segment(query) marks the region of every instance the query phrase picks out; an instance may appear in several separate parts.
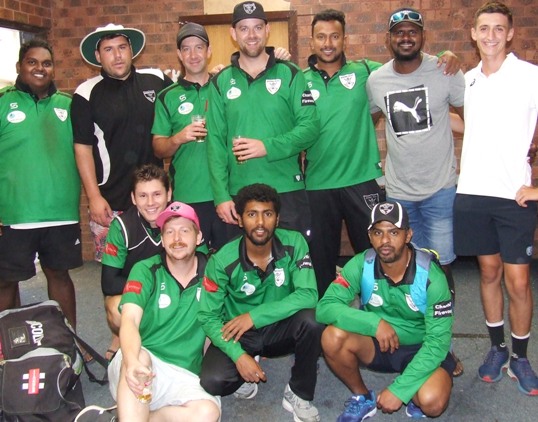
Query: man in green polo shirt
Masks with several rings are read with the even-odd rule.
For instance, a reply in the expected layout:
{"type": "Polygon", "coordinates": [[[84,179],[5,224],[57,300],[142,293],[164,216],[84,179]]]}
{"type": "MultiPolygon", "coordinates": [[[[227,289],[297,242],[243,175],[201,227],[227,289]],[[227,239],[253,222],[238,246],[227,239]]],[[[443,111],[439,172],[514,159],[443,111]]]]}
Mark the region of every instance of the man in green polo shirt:
{"type": "Polygon", "coordinates": [[[324,327],[314,321],[314,311],[317,301],[317,291],[315,278],[306,241],[299,232],[277,228],[279,222],[280,200],[276,190],[264,184],[253,184],[240,189],[235,199],[239,226],[244,230],[244,235],[232,240],[211,257],[204,277],[199,318],[204,330],[212,342],[204,356],[201,375],[201,385],[210,393],[216,395],[226,395],[236,392],[236,397],[250,399],[256,395],[258,383],[267,379],[255,356],[275,357],[295,353],[295,362],[291,370],[291,377],[284,391],[283,407],[294,415],[295,421],[315,422],[319,420],[318,410],[312,404],[317,377],[317,361],[321,351],[320,337],[324,327]]]}
{"type": "Polygon", "coordinates": [[[167,420],[216,421],[220,419],[220,403],[216,398],[206,393],[200,385],[198,375],[200,369],[205,335],[197,319],[201,287],[201,281],[207,259],[203,254],[195,252],[202,239],[198,217],[191,206],[178,202],[173,202],[158,216],[156,223],[160,230],[164,250],[159,254],[135,264],[125,286],[120,304],[121,319],[120,328],[120,349],[109,365],[110,391],[118,403],[119,419],[129,421],[148,420],[150,416],[156,420],[161,417],[167,420]]]}

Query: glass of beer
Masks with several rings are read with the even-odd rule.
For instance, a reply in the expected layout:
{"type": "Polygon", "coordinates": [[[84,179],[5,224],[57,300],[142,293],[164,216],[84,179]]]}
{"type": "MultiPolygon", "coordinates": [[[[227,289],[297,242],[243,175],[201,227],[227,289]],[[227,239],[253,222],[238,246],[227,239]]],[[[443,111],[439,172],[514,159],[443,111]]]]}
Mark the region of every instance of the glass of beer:
{"type": "MultiPolygon", "coordinates": [[[[242,138],[242,135],[234,135],[232,139],[232,146],[235,146],[238,141],[242,138]]],[[[236,159],[236,163],[240,165],[244,164],[247,160],[246,159],[244,160],[240,159],[240,156],[234,154],[236,159]]]]}
{"type": "MultiPolygon", "coordinates": [[[[195,114],[191,116],[191,122],[194,123],[202,123],[202,124],[205,128],[206,121],[206,117],[203,115],[199,114],[195,114]]],[[[196,138],[195,142],[202,143],[200,142],[205,142],[205,136],[196,136],[196,138]]]]}
{"type": "Polygon", "coordinates": [[[149,404],[152,400],[152,391],[151,384],[152,378],[151,369],[150,371],[150,375],[141,375],[138,377],[139,381],[143,383],[144,384],[144,388],[143,389],[142,394],[137,395],[137,400],[141,403],[145,404],[149,404]]]}

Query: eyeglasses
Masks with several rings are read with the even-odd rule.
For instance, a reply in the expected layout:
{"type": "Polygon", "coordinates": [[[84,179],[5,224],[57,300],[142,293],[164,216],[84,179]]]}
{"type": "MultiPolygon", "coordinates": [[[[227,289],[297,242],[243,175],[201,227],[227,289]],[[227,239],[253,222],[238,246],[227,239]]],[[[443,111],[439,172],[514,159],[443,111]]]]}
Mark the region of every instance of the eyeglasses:
{"type": "Polygon", "coordinates": [[[423,19],[421,14],[417,12],[408,10],[404,10],[395,13],[390,17],[389,22],[389,29],[390,29],[397,24],[405,20],[410,20],[408,21],[416,22],[423,26],[423,19]]]}

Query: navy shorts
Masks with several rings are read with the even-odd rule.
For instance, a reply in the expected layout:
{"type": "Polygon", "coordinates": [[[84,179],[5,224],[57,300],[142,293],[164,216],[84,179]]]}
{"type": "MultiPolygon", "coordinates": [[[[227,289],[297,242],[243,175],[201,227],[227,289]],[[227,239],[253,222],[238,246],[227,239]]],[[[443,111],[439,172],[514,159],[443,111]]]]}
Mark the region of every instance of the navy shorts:
{"type": "Polygon", "coordinates": [[[454,204],[454,235],[455,251],[457,255],[470,256],[491,255],[500,253],[503,262],[511,264],[528,264],[532,260],[534,235],[537,217],[537,204],[533,201],[527,201],[527,207],[521,207],[513,200],[484,196],[457,194],[454,204]]]}
{"type": "Polygon", "coordinates": [[[36,254],[38,256],[42,267],[58,270],[68,270],[83,265],[80,223],[66,225],[31,229],[13,229],[8,226],[3,226],[0,238],[0,280],[10,282],[16,282],[29,279],[36,274],[35,263],[36,254]]]}
{"type": "MultiPolygon", "coordinates": [[[[392,373],[402,373],[423,345],[422,344],[401,346],[392,353],[388,352],[382,352],[380,349],[379,343],[375,337],[372,337],[375,349],[375,355],[371,363],[365,366],[369,369],[377,372],[392,373]]],[[[441,368],[445,369],[451,378],[453,377],[453,372],[456,366],[456,362],[449,351],[447,355],[440,365],[441,368]]]]}

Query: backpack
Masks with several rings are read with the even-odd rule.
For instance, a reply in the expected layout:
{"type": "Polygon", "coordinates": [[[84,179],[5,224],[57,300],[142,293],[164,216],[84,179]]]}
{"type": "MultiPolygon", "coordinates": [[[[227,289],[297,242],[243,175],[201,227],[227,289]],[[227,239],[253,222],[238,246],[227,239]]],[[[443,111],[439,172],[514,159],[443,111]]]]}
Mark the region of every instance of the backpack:
{"type": "Polygon", "coordinates": [[[0,312],[0,422],[35,422],[39,421],[72,422],[85,404],[82,388],[79,379],[84,363],[75,340],[76,335],[63,314],[58,303],[52,300],[0,312]]]}
{"type": "MultiPolygon", "coordinates": [[[[427,298],[426,293],[428,278],[430,267],[432,261],[437,262],[436,252],[431,250],[415,248],[416,272],[414,283],[410,287],[410,295],[414,303],[421,313],[425,313],[427,305],[427,298]]],[[[375,249],[368,249],[365,254],[363,267],[363,271],[360,283],[361,292],[360,293],[362,306],[367,304],[371,297],[374,289],[374,265],[376,254],[375,249]]]]}

